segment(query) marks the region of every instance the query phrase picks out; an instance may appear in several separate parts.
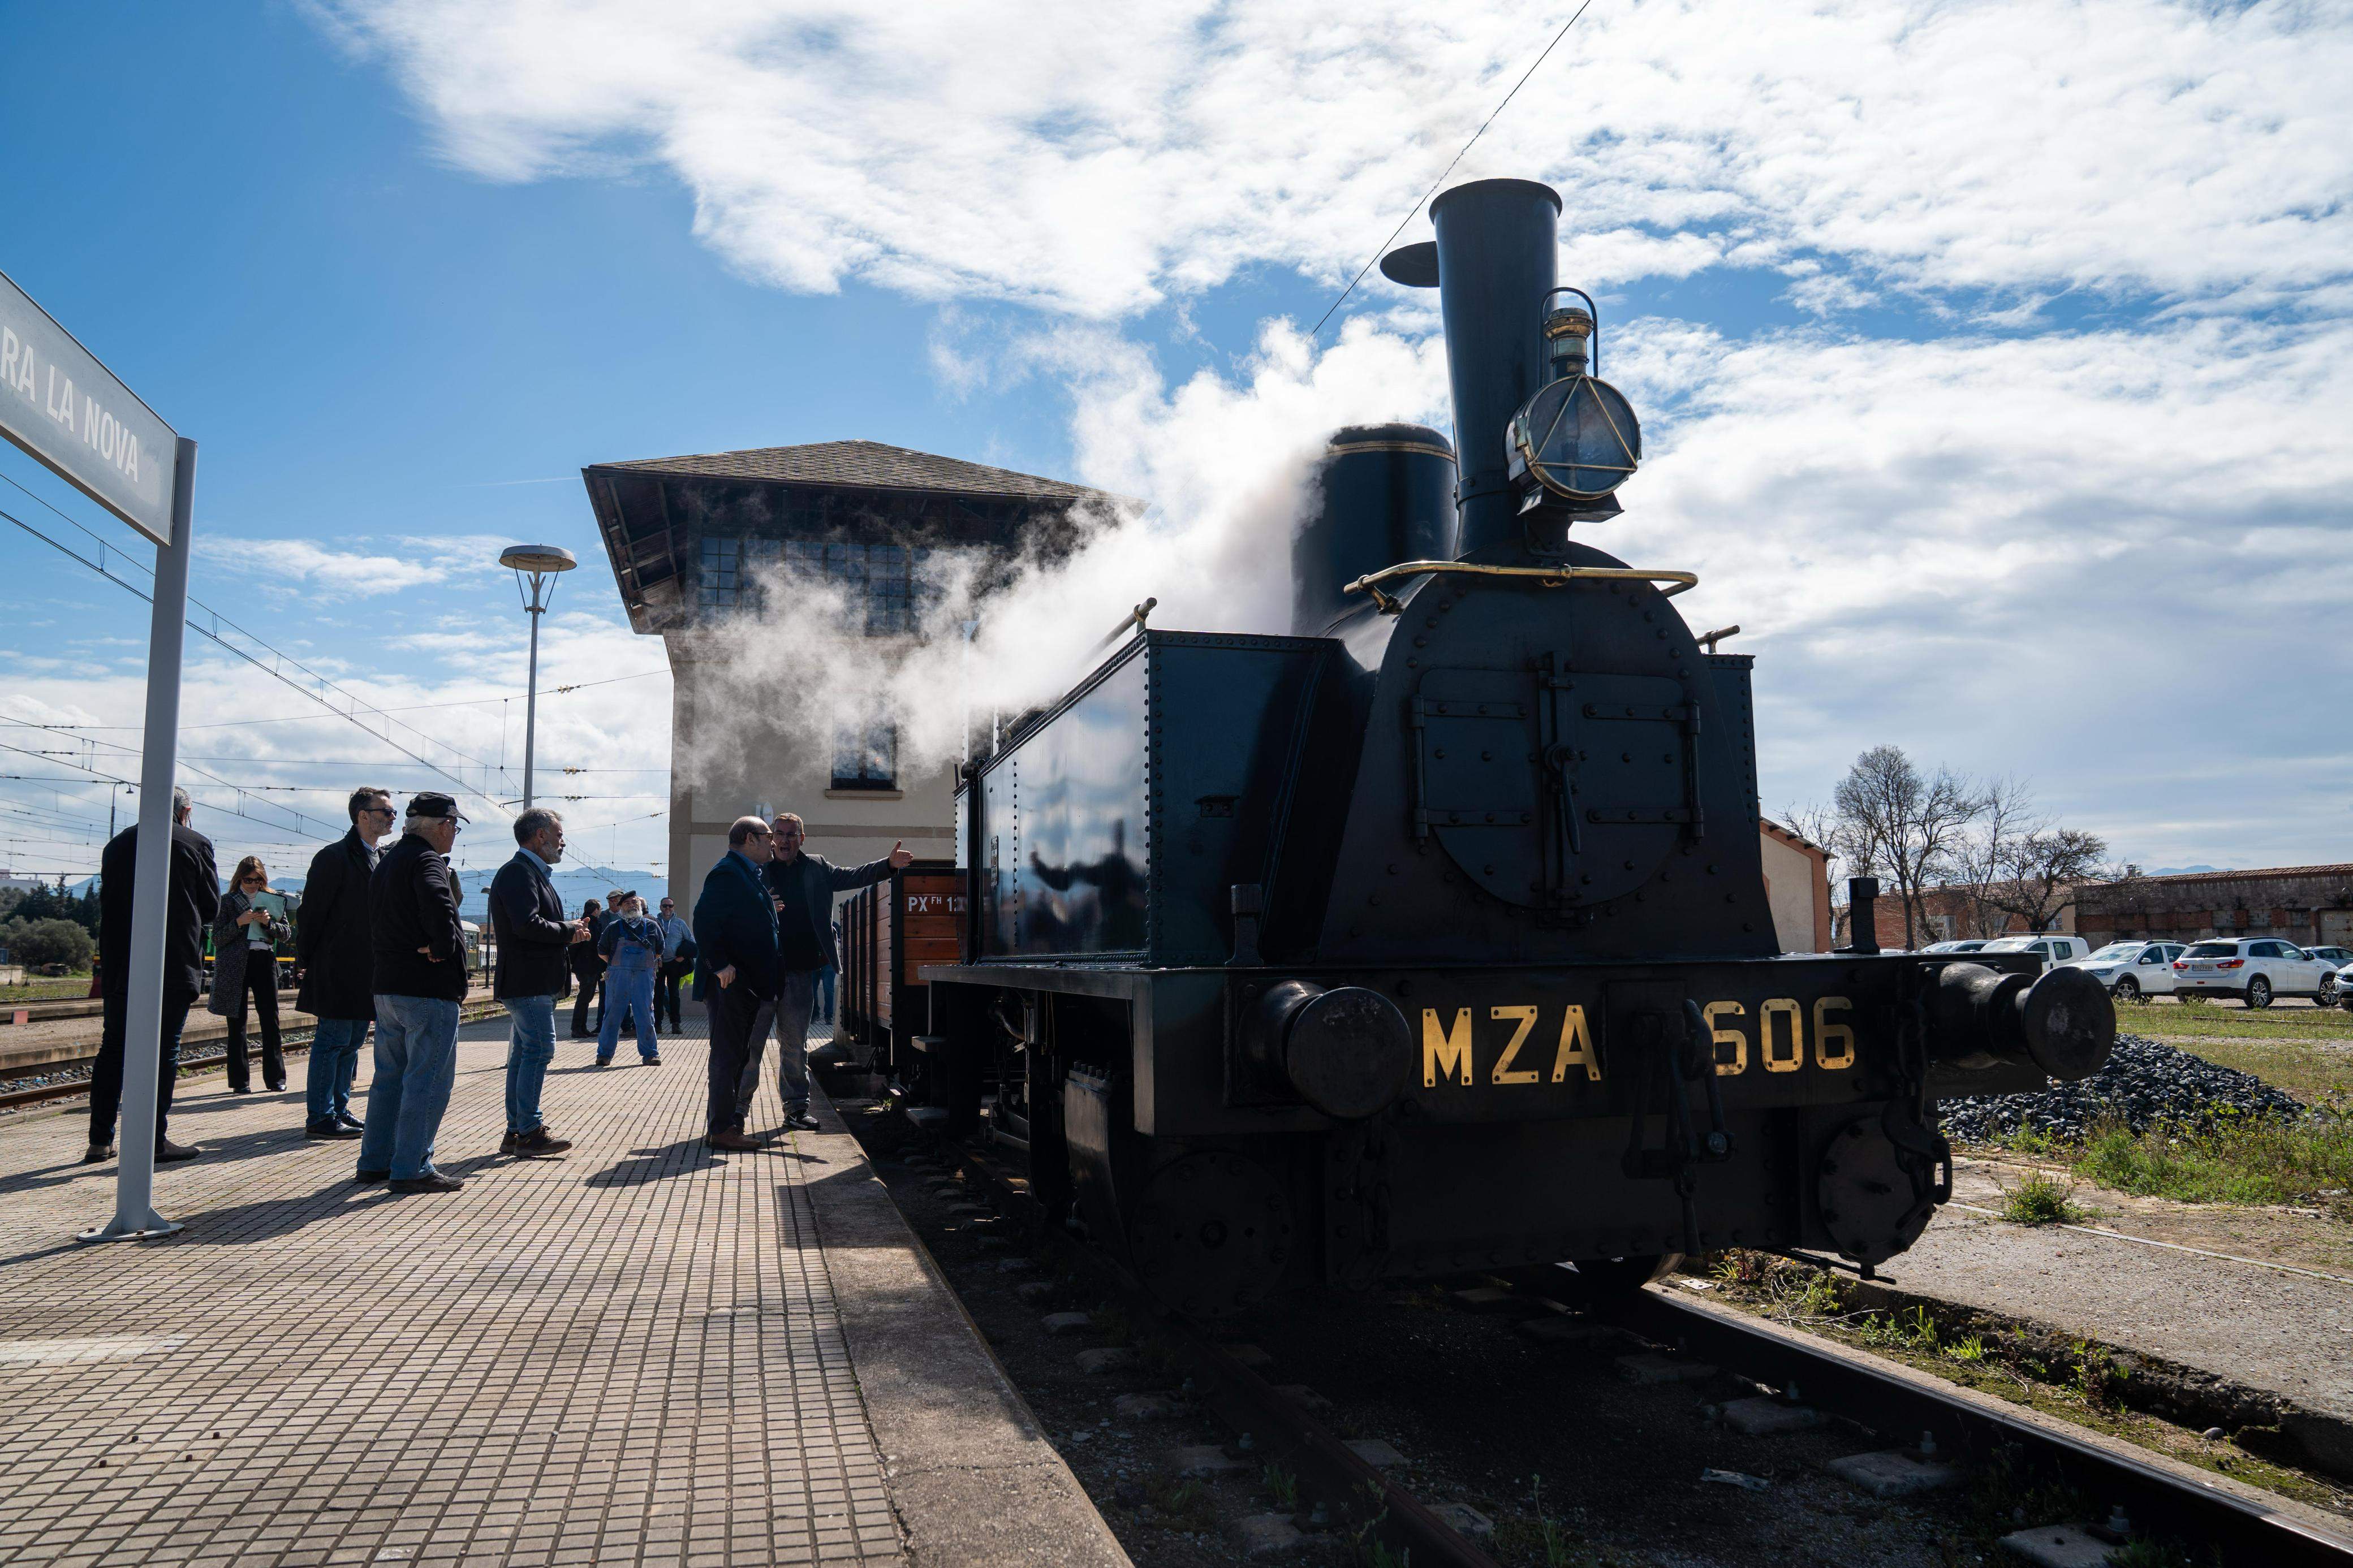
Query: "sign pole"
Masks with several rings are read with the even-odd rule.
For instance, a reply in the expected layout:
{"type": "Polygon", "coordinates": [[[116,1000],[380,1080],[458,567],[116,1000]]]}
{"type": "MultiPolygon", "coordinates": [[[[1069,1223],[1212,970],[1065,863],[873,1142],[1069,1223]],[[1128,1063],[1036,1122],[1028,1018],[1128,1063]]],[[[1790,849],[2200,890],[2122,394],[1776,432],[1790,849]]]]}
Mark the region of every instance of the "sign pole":
{"type": "Polygon", "coordinates": [[[155,565],[134,875],[134,901],[127,1005],[115,1215],[107,1226],[80,1235],[88,1242],[165,1237],[183,1227],[162,1217],[153,1206],[157,1110],[161,1094],[161,1022],[164,999],[165,929],[173,845],[174,774],[187,585],[192,548],[195,441],[180,437],[175,443],[169,542],[158,545],[155,565]]]}

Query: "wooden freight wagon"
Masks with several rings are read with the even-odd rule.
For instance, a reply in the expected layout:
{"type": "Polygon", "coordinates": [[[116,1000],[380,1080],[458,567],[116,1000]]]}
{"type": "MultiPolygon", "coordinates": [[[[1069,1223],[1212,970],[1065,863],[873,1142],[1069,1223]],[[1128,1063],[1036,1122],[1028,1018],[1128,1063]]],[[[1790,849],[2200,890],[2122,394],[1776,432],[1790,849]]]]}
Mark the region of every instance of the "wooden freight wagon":
{"type": "Polygon", "coordinates": [[[929,989],[918,977],[922,965],[958,961],[966,903],[963,873],[951,860],[917,860],[881,883],[852,895],[842,906],[842,1005],[844,1031],[870,1069],[897,1075],[911,1059],[913,1037],[929,1031],[929,989]]]}

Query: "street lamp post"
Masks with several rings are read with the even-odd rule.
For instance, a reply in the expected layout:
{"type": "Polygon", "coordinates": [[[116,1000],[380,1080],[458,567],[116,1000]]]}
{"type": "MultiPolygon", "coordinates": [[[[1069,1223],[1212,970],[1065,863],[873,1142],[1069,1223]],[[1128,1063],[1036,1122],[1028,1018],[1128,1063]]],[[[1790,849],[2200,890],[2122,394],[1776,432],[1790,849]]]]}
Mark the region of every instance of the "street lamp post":
{"type": "Polygon", "coordinates": [[[536,674],[540,620],[552,598],[553,580],[557,574],[574,569],[578,563],[570,552],[560,547],[543,544],[510,546],[499,556],[500,563],[513,570],[530,622],[530,648],[522,805],[528,811],[533,803],[533,756],[535,735],[536,674]]]}

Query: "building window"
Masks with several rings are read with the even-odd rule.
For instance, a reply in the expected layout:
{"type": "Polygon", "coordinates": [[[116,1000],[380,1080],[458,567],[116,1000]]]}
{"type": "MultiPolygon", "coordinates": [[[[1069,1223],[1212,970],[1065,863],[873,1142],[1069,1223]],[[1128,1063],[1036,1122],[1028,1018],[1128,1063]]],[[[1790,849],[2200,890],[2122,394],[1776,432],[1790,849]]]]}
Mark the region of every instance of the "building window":
{"type": "Polygon", "coordinates": [[[886,721],[860,728],[849,728],[837,731],[833,754],[831,788],[849,790],[891,790],[895,788],[895,727],[886,721]]]}
{"type": "Polygon", "coordinates": [[[830,540],[704,537],[701,542],[698,602],[702,610],[721,613],[754,606],[759,570],[780,563],[793,576],[825,580],[842,592],[850,625],[869,636],[907,636],[915,633],[923,616],[940,598],[935,585],[924,581],[933,552],[903,545],[830,540]]]}
{"type": "Polygon", "coordinates": [[[704,611],[725,611],[752,606],[756,571],[779,560],[781,542],[772,539],[705,537],[701,542],[698,604],[704,611]]]}
{"type": "Polygon", "coordinates": [[[931,551],[897,544],[812,540],[786,541],[783,559],[793,574],[824,579],[842,587],[854,623],[862,616],[863,630],[869,636],[904,636],[915,632],[922,614],[937,596],[923,581],[931,551]]]}

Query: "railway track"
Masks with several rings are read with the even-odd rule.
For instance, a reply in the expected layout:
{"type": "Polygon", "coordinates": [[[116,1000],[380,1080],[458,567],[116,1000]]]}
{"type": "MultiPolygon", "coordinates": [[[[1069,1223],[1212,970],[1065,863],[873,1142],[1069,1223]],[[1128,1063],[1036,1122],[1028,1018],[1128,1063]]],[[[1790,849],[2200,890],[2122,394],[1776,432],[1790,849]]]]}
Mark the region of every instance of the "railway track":
{"type": "MultiPolygon", "coordinates": [[[[90,1090],[88,1077],[24,1088],[9,1088],[9,1082],[60,1072],[89,1070],[97,1060],[95,1053],[41,1063],[37,1068],[0,1078],[0,1110],[8,1110],[87,1095],[90,1090]]],[[[225,1069],[227,1058],[225,1048],[198,1055],[183,1054],[178,1064],[181,1076],[225,1069]]],[[[282,1037],[282,1048],[289,1058],[308,1050],[312,1030],[288,1030],[282,1037]]],[[[501,1015],[503,1006],[494,1003],[473,1003],[461,1012],[461,1025],[501,1015]]]]}
{"type": "MultiPolygon", "coordinates": [[[[1822,1417],[1867,1429],[1885,1447],[1914,1445],[1931,1433],[1937,1459],[1969,1472],[1987,1465],[2027,1466],[2095,1505],[2073,1534],[2093,1552],[2132,1539],[2188,1543],[2202,1563],[2353,1566],[2353,1528],[2229,1479],[1791,1329],[1668,1289],[1652,1288],[1621,1302],[1595,1321],[1772,1390],[1802,1390],[1805,1405],[1822,1417]]],[[[1049,1223],[1007,1152],[978,1139],[941,1145],[939,1151],[1060,1263],[1087,1276],[1135,1322],[1145,1322],[1185,1371],[1199,1405],[1225,1428],[1246,1438],[1252,1458],[1296,1476],[1303,1511],[1312,1505],[1369,1562],[1375,1540],[1392,1560],[1453,1568],[1495,1568],[1490,1552],[1341,1440],[1299,1392],[1275,1384],[1198,1327],[1165,1311],[1119,1269],[1049,1223]]],[[[1570,1292],[1548,1288],[1546,1269],[1485,1279],[1547,1314],[1569,1304],[1570,1292]]]]}

